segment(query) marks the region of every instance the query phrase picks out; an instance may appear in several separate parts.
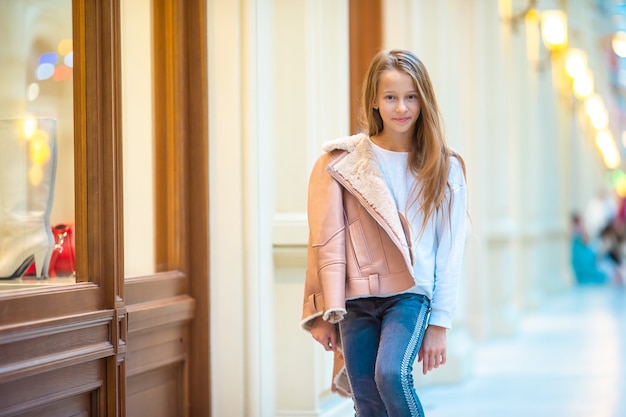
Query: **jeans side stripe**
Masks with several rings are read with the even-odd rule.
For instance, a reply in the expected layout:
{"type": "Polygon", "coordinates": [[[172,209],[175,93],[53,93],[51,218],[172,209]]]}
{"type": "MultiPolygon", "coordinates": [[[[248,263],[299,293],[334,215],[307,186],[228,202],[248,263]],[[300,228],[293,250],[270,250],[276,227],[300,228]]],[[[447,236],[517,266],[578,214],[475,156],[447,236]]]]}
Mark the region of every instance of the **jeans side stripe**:
{"type": "Polygon", "coordinates": [[[413,385],[409,379],[410,373],[409,366],[415,350],[421,342],[423,334],[425,318],[429,310],[427,305],[423,304],[417,319],[415,328],[413,334],[405,352],[402,362],[401,376],[404,395],[411,412],[411,416],[419,417],[422,415],[421,408],[418,403],[417,403],[412,391],[413,385]]]}

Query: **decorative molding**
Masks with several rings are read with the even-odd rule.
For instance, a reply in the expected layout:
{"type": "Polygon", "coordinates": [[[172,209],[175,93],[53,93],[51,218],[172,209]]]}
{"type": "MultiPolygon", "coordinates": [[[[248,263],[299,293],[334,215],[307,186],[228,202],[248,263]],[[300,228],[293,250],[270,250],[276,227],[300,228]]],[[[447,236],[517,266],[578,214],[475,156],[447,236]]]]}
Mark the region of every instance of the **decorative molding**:
{"type": "Polygon", "coordinates": [[[273,244],[275,247],[292,246],[302,247],[307,245],[308,241],[308,225],[307,214],[304,212],[292,212],[288,213],[275,213],[273,220],[273,244]]]}
{"type": "Polygon", "coordinates": [[[9,417],[27,415],[68,415],[81,416],[102,415],[103,399],[102,393],[105,373],[103,360],[101,360],[86,362],[72,366],[64,367],[39,375],[23,378],[5,383],[0,383],[0,417],[9,417]]]}
{"type": "Polygon", "coordinates": [[[168,324],[181,321],[190,321],[194,315],[195,300],[187,295],[177,296],[168,299],[156,300],[127,306],[128,324],[128,333],[130,333],[150,328],[159,327],[168,324]]]}
{"type": "Polygon", "coordinates": [[[166,271],[168,272],[157,273],[153,275],[127,278],[125,282],[126,300],[127,305],[142,303],[158,299],[168,298],[181,295],[186,293],[188,285],[188,280],[186,275],[179,271],[166,271]]]}
{"type": "Polygon", "coordinates": [[[0,383],[9,381],[53,370],[57,368],[77,364],[110,356],[114,353],[114,344],[112,340],[113,310],[104,310],[67,317],[63,317],[7,327],[0,329],[0,344],[3,353],[0,357],[0,383]]]}

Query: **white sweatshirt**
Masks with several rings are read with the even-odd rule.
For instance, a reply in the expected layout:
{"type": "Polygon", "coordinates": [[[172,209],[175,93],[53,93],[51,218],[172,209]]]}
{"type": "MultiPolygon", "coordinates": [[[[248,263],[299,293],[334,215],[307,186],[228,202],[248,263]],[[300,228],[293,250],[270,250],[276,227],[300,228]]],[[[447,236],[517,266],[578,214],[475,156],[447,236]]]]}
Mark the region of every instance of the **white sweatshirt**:
{"type": "Polygon", "coordinates": [[[418,212],[419,204],[408,205],[412,189],[416,179],[407,168],[408,152],[396,152],[387,150],[370,141],[373,150],[379,164],[380,170],[395,201],[398,211],[404,215],[411,225],[411,233],[414,258],[413,273],[416,285],[411,291],[427,296],[431,301],[431,312],[429,324],[450,328],[456,308],[457,290],[460,277],[465,243],[467,200],[465,178],[458,158],[451,158],[450,170],[448,181],[450,188],[446,190],[446,198],[442,208],[428,221],[425,230],[420,234],[423,216],[418,212]],[[447,220],[451,191],[453,195],[449,222],[447,220]]]}

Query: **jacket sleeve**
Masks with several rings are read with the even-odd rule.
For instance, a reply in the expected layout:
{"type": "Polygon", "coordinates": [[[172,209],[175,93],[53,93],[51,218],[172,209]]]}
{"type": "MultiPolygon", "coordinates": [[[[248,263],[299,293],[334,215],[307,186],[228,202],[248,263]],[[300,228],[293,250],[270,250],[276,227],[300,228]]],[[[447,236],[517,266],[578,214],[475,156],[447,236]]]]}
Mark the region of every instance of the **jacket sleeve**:
{"type": "Polygon", "coordinates": [[[346,313],[345,304],[345,296],[346,268],[344,211],[342,193],[342,188],[325,169],[332,158],[331,154],[326,153],[320,157],[313,168],[309,183],[308,198],[308,212],[309,236],[305,284],[301,327],[306,330],[310,330],[314,319],[319,316],[323,316],[324,320],[334,323],[339,322],[346,313]]]}

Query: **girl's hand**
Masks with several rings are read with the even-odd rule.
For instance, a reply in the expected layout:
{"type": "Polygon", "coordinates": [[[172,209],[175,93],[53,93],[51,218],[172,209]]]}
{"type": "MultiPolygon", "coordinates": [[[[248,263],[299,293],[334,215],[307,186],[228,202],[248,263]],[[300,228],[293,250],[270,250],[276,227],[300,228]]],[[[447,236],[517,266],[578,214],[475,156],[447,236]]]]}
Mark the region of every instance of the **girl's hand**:
{"type": "Polygon", "coordinates": [[[427,327],[422,344],[418,353],[418,362],[423,361],[423,374],[426,375],[428,371],[430,371],[446,363],[446,328],[432,325],[427,327]]]}
{"type": "Polygon", "coordinates": [[[337,344],[337,332],[336,325],[323,320],[322,316],[318,316],[314,321],[311,330],[311,334],[313,338],[323,346],[326,351],[336,351],[337,349],[336,342],[337,344]]]}

